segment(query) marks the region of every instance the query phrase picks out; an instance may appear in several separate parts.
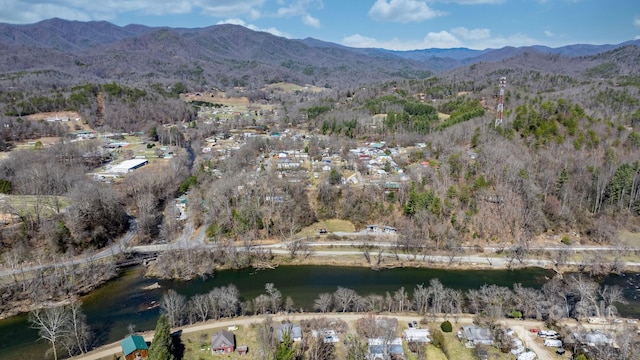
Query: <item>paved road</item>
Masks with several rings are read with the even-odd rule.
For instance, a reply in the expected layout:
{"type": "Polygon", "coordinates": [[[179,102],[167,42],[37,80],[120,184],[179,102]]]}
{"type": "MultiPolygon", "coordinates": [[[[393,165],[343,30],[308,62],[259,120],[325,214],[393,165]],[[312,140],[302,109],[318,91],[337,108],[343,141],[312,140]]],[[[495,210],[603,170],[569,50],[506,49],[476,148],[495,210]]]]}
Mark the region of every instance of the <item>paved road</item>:
{"type": "MultiPolygon", "coordinates": [[[[502,256],[490,256],[485,253],[495,253],[503,251],[506,247],[497,247],[491,246],[483,247],[485,254],[463,254],[459,256],[398,254],[394,251],[387,250],[397,246],[397,235],[362,231],[363,232],[336,232],[335,235],[349,238],[343,241],[314,241],[306,244],[313,248],[324,247],[332,247],[336,250],[321,250],[313,251],[312,256],[335,256],[339,253],[345,255],[363,255],[362,251],[349,249],[345,250],[337,250],[341,248],[361,248],[365,246],[372,248],[384,249],[382,256],[389,258],[395,258],[407,261],[412,260],[422,261],[427,264],[437,263],[453,265],[458,264],[479,265],[502,269],[517,265],[533,266],[547,268],[555,266],[555,260],[537,259],[524,259],[520,261],[502,256]],[[366,238],[362,240],[354,240],[354,238],[366,238]]],[[[60,267],[85,263],[89,261],[97,261],[125,253],[152,253],[175,250],[201,247],[210,248],[215,248],[217,244],[208,244],[205,240],[205,226],[195,230],[192,222],[187,220],[180,236],[173,242],[166,244],[160,244],[136,246],[128,246],[131,241],[137,233],[137,224],[132,217],[129,231],[112,245],[97,253],[90,256],[84,256],[52,264],[38,264],[17,266],[0,270],[0,277],[4,277],[49,267],[60,267]]],[[[566,250],[574,252],[613,251],[620,248],[609,246],[582,246],[549,245],[545,246],[532,246],[528,249],[552,251],[566,250]]],[[[270,249],[274,254],[289,254],[286,241],[274,244],[253,246],[256,248],[270,249]]],[[[640,262],[626,262],[627,267],[640,267],[640,262]]],[[[475,247],[460,247],[466,251],[475,251],[475,247]]],[[[564,265],[580,265],[580,262],[570,261],[564,265]]],[[[377,256],[377,251],[371,249],[370,253],[372,257],[377,256]]],[[[237,247],[238,251],[247,251],[242,247],[237,247]]],[[[640,248],[627,248],[634,251],[640,250],[640,248]]]]}
{"type": "Polygon", "coordinates": [[[102,260],[106,258],[122,254],[128,251],[128,245],[137,233],[137,224],[134,218],[130,218],[129,230],[111,245],[105,248],[99,252],[91,255],[85,255],[64,261],[54,263],[26,265],[17,265],[12,268],[8,268],[0,269],[0,277],[4,277],[14,275],[21,273],[26,273],[31,271],[54,267],[55,268],[81,264],[89,262],[102,260]]]}
{"type": "MultiPolygon", "coordinates": [[[[504,269],[520,265],[550,268],[556,265],[555,260],[526,258],[521,261],[502,256],[490,256],[481,254],[443,255],[435,255],[423,254],[417,255],[397,253],[388,249],[396,246],[395,241],[382,241],[378,238],[376,242],[364,241],[341,241],[311,242],[307,244],[312,247],[331,247],[336,249],[330,250],[314,250],[311,255],[323,257],[341,255],[348,255],[363,256],[363,250],[342,250],[338,248],[359,248],[364,246],[387,249],[380,254],[386,258],[397,259],[407,261],[420,261],[426,264],[440,264],[455,265],[464,264],[474,266],[486,266],[498,269],[504,269]]],[[[215,248],[216,244],[207,244],[204,240],[204,227],[195,232],[191,223],[187,222],[185,229],[177,241],[167,244],[144,245],[131,247],[127,245],[136,233],[135,226],[117,242],[108,248],[92,256],[86,256],[54,264],[45,264],[17,267],[0,270],[0,277],[8,276],[52,266],[59,267],[85,263],[89,261],[95,261],[127,252],[144,253],[151,253],[199,247],[208,248],[215,248]]],[[[569,250],[574,252],[595,251],[609,251],[616,250],[616,247],[580,246],[565,247],[557,246],[531,247],[533,249],[553,251],[558,250],[569,250]]],[[[268,245],[257,245],[253,248],[270,249],[273,254],[288,255],[287,243],[277,243],[268,245]]],[[[640,262],[625,262],[626,267],[636,268],[640,267],[640,262]]],[[[488,247],[483,250],[490,252],[496,252],[505,248],[488,247]]],[[[565,261],[564,265],[581,265],[579,261],[565,261]]],[[[377,250],[370,250],[370,257],[378,256],[377,250]]],[[[247,251],[245,247],[239,246],[237,251],[247,251]]]]}

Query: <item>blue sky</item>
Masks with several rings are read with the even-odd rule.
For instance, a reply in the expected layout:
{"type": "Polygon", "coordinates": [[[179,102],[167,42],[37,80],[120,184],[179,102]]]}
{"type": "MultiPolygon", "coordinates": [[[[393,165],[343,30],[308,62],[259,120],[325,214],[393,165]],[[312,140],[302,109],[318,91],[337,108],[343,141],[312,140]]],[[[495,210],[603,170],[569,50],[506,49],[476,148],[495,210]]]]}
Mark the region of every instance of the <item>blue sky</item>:
{"type": "Polygon", "coordinates": [[[397,50],[464,47],[475,49],[496,48],[507,46],[544,45],[555,47],[572,44],[616,44],[629,40],[640,39],[640,1],[634,0],[315,0],[0,0],[0,22],[19,24],[32,23],[54,17],[83,21],[104,20],[123,26],[128,24],[196,28],[225,23],[231,23],[289,38],[299,39],[309,37],[355,47],[379,47],[397,50]]]}

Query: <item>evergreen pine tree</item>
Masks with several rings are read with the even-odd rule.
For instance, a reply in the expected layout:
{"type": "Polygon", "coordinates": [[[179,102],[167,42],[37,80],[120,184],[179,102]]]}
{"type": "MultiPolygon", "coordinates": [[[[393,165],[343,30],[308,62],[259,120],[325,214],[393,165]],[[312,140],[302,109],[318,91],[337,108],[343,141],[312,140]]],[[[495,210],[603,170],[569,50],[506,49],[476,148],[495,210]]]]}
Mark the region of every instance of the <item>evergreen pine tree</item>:
{"type": "Polygon", "coordinates": [[[175,360],[175,357],[173,353],[173,344],[170,332],[169,320],[167,314],[162,314],[158,320],[157,323],[153,340],[149,349],[149,360],[175,360]]]}
{"type": "Polygon", "coordinates": [[[295,348],[292,340],[291,339],[290,335],[287,331],[283,331],[283,341],[278,344],[276,348],[276,360],[291,360],[295,358],[295,348]]]}

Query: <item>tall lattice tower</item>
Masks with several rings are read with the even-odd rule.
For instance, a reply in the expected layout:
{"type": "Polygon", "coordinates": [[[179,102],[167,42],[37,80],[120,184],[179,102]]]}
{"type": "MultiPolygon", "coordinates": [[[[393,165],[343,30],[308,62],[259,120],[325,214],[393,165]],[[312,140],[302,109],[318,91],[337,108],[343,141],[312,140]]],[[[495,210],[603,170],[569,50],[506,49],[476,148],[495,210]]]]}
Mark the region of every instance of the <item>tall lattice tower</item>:
{"type": "Polygon", "coordinates": [[[504,101],[504,95],[506,83],[506,77],[501,77],[499,81],[499,95],[498,102],[496,110],[497,110],[497,114],[495,122],[495,127],[497,127],[501,125],[503,121],[504,101]]]}

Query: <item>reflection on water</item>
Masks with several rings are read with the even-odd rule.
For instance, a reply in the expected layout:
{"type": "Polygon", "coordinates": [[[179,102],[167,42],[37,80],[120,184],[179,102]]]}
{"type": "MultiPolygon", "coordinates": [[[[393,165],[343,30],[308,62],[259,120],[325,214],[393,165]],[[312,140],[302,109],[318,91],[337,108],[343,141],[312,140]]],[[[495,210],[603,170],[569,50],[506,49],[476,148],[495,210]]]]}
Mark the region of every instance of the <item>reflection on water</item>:
{"type": "MultiPolygon", "coordinates": [[[[352,288],[362,295],[391,292],[403,287],[410,295],[417,284],[428,285],[431,278],[437,278],[447,287],[463,290],[478,288],[484,284],[494,284],[511,287],[515,282],[530,287],[540,287],[554,272],[537,268],[510,271],[496,270],[454,270],[403,268],[375,271],[366,268],[318,266],[282,266],[272,270],[256,271],[252,269],[223,271],[208,279],[196,279],[188,282],[174,281],[158,281],[162,288],[150,290],[141,289],[155,283],[156,279],[143,278],[141,268],[129,268],[118,277],[83,298],[83,308],[94,334],[98,345],[120,340],[128,333],[128,324],[133,324],[138,331],[152,330],[159,313],[157,304],[165,291],[170,288],[187,297],[207,292],[216,287],[235,284],[244,299],[252,299],[264,292],[264,284],[271,282],[281,291],[284,297],[290,296],[298,307],[309,311],[318,294],[324,292],[334,292],[338,286],[352,288]]],[[[0,321],[0,359],[41,359],[48,348],[48,343],[40,341],[36,343],[37,333],[29,328],[25,315],[0,321]]],[[[635,286],[631,289],[626,277],[608,277],[604,283],[625,285],[625,295],[633,302],[618,309],[629,316],[640,314],[639,301],[632,301],[637,292],[635,286]]]]}
{"type": "Polygon", "coordinates": [[[636,318],[640,318],[640,273],[625,273],[618,276],[614,275],[607,277],[603,282],[603,284],[612,285],[618,285],[623,288],[623,291],[627,304],[616,304],[616,307],[621,315],[628,317],[636,318]]]}

